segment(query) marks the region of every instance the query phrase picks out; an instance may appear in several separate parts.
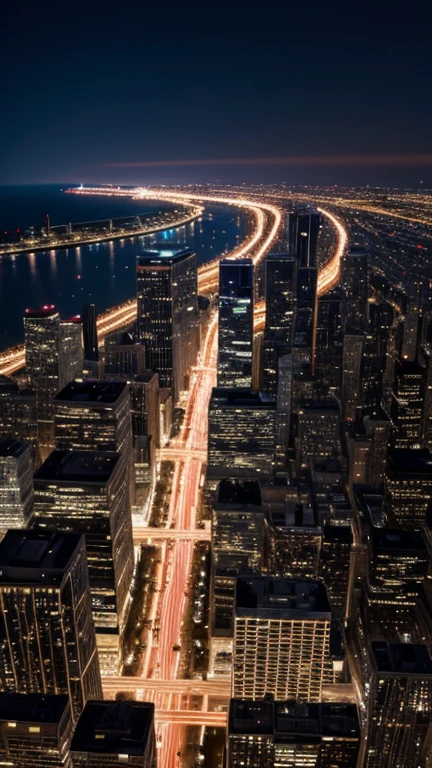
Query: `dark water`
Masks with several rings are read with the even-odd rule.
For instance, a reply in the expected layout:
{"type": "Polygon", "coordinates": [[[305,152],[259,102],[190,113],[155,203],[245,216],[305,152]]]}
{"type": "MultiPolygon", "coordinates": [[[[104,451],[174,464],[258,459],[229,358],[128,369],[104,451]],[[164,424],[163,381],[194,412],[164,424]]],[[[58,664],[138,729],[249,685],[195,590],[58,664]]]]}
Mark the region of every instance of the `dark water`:
{"type": "MultiPolygon", "coordinates": [[[[38,308],[46,304],[54,304],[64,317],[80,314],[83,303],[94,302],[98,313],[135,296],[135,261],[140,252],[158,240],[170,240],[195,247],[199,263],[203,263],[234,247],[247,233],[247,216],[226,206],[207,207],[203,219],[180,228],[148,237],[135,237],[65,250],[41,252],[5,257],[0,261],[0,350],[23,341],[23,316],[26,308],[38,308]]],[[[59,187],[0,187],[0,221],[3,229],[24,228],[31,225],[42,226],[45,214],[50,214],[52,224],[83,221],[130,215],[148,210],[155,210],[164,206],[157,201],[145,203],[122,198],[99,198],[64,195],[59,187]]]]}

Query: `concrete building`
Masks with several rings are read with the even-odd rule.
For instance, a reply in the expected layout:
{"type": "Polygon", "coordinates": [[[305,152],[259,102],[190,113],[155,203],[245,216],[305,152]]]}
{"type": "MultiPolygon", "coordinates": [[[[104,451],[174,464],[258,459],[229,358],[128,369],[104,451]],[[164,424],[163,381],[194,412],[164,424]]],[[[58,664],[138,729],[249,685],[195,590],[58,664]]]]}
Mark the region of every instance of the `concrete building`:
{"type": "Polygon", "coordinates": [[[33,508],[33,474],[31,464],[31,454],[30,447],[26,443],[9,438],[5,440],[0,440],[0,536],[4,535],[8,528],[25,528],[29,524],[33,508]]]}
{"type": "Polygon", "coordinates": [[[240,260],[221,260],[219,267],[219,313],[218,346],[217,381],[218,387],[231,388],[252,387],[253,318],[254,296],[253,273],[253,263],[249,258],[240,260]]]}

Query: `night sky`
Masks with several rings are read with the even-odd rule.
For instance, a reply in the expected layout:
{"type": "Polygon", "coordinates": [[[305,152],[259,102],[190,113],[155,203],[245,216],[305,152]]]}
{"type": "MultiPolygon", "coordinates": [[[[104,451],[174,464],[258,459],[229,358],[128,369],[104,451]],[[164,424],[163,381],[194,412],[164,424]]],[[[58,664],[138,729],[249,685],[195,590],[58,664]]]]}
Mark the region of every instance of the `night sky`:
{"type": "Polygon", "coordinates": [[[431,12],[429,3],[312,2],[187,4],[86,1],[35,2],[13,0],[2,13],[1,62],[3,107],[0,123],[0,180],[1,184],[60,182],[172,183],[194,181],[285,181],[292,184],[387,184],[432,187],[432,57],[430,49],[431,12]],[[264,158],[294,158],[295,163],[266,163],[264,158]],[[236,165],[214,161],[236,159],[236,165]]]}

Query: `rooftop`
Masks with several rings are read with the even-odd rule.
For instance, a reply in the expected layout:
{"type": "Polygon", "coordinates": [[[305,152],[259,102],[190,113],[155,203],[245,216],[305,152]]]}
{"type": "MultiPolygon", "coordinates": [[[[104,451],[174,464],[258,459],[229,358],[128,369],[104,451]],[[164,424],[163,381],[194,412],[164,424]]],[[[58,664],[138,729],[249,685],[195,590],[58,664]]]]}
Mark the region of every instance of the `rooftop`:
{"type": "Polygon", "coordinates": [[[35,309],[25,309],[25,319],[33,319],[48,318],[53,317],[59,314],[54,305],[44,305],[43,307],[37,310],[35,309]]]}
{"type": "Polygon", "coordinates": [[[116,380],[105,381],[92,379],[87,379],[82,381],[78,380],[70,381],[55,397],[55,402],[72,402],[75,404],[83,403],[84,404],[94,403],[107,405],[115,403],[127,388],[126,381],[116,380]]]}
{"type": "Polygon", "coordinates": [[[9,457],[13,458],[17,458],[23,454],[28,447],[27,443],[24,442],[11,437],[10,437],[0,441],[0,457],[3,458],[9,457]]]}
{"type": "Polygon", "coordinates": [[[276,399],[274,396],[256,392],[249,388],[219,388],[217,387],[212,389],[211,403],[217,401],[226,406],[238,407],[239,406],[271,410],[275,410],[276,406],[276,399]]]}
{"type": "Polygon", "coordinates": [[[229,717],[231,734],[269,735],[277,738],[286,736],[310,738],[312,742],[323,737],[336,737],[345,736],[349,738],[360,738],[360,728],[357,708],[354,704],[334,703],[310,704],[291,700],[287,701],[274,701],[270,698],[261,700],[231,699],[229,717]]]}
{"type": "Polygon", "coordinates": [[[260,506],[262,502],[260,485],[258,481],[246,480],[237,480],[225,479],[220,481],[218,486],[216,504],[233,505],[241,505],[243,506],[251,504],[260,506]]]}
{"type": "Polygon", "coordinates": [[[331,619],[330,607],[325,586],[322,582],[293,580],[261,576],[247,578],[238,578],[236,588],[236,614],[250,616],[256,614],[271,615],[279,619],[301,619],[312,614],[319,614],[318,618],[331,619]]]}
{"type": "Polygon", "coordinates": [[[120,455],[114,452],[92,451],[84,451],[54,450],[34,475],[34,480],[36,484],[40,481],[69,482],[82,482],[103,484],[108,482],[120,459],[120,455]]]}
{"type": "Polygon", "coordinates": [[[196,254],[192,248],[185,247],[181,244],[173,244],[168,247],[162,247],[146,250],[137,257],[137,266],[149,267],[153,264],[157,265],[160,264],[169,265],[180,261],[196,254]]]}
{"type": "Polygon", "coordinates": [[[432,661],[427,647],[422,645],[403,643],[389,643],[377,641],[372,643],[372,650],[378,672],[381,674],[387,673],[392,674],[407,674],[423,676],[426,675],[432,675],[432,661]]]}
{"type": "Polygon", "coordinates": [[[391,449],[388,453],[388,465],[391,470],[400,474],[417,475],[432,475],[432,453],[427,449],[391,449]]]}
{"type": "Polygon", "coordinates": [[[0,584],[32,585],[41,584],[60,584],[64,574],[77,549],[82,545],[83,537],[80,533],[52,531],[9,529],[0,544],[0,584]]]}
{"type": "Polygon", "coordinates": [[[54,695],[8,693],[0,692],[0,720],[7,721],[16,721],[20,723],[45,723],[54,724],[59,723],[63,716],[65,711],[69,706],[69,698],[66,694],[54,695]]]}
{"type": "Polygon", "coordinates": [[[148,740],[152,735],[154,719],[154,704],[131,701],[94,701],[88,701],[79,719],[71,745],[71,752],[83,752],[98,753],[135,756],[144,755],[148,744],[148,740]]]}
{"type": "Polygon", "coordinates": [[[397,551],[414,551],[426,554],[427,550],[425,542],[420,531],[412,531],[399,529],[379,528],[374,528],[371,534],[374,549],[397,551]]]}

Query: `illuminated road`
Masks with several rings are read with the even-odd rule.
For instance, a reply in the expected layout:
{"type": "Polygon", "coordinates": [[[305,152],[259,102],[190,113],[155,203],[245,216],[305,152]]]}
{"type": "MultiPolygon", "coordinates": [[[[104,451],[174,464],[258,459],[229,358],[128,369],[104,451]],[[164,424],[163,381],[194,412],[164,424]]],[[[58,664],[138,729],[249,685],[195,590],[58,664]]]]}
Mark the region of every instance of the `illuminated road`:
{"type": "MultiPolygon", "coordinates": [[[[158,679],[157,684],[158,691],[170,694],[185,694],[189,696],[212,696],[226,698],[226,704],[230,694],[231,684],[230,680],[226,680],[172,679],[158,679]]],[[[112,697],[120,690],[125,692],[134,693],[138,690],[146,691],[151,691],[155,689],[155,683],[153,679],[144,679],[136,677],[129,677],[120,676],[116,677],[103,677],[103,684],[104,695],[108,698],[112,697]]]]}
{"type": "Polygon", "coordinates": [[[133,529],[133,539],[135,544],[154,542],[161,540],[168,540],[211,541],[211,534],[210,530],[204,529],[186,529],[186,530],[171,528],[154,528],[143,526],[139,526],[135,525],[133,529]]]}

